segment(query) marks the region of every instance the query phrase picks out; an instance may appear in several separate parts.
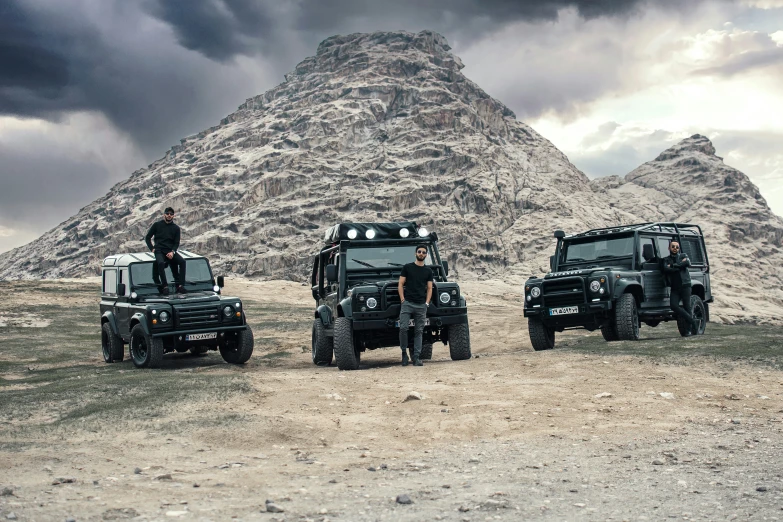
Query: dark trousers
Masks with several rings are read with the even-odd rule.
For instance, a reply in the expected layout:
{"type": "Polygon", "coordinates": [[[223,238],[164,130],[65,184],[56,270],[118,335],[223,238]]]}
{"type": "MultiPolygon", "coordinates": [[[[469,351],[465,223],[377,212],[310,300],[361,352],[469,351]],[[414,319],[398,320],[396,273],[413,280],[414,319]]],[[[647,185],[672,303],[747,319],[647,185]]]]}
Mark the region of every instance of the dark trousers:
{"type": "Polygon", "coordinates": [[[690,286],[681,286],[683,287],[676,288],[672,287],[670,295],[670,308],[677,313],[680,317],[685,318],[688,322],[692,322],[693,320],[691,305],[692,287],[690,286]],[[682,301],[682,306],[680,305],[680,301],[682,301]]]}
{"type": "Polygon", "coordinates": [[[400,336],[400,345],[403,352],[408,348],[408,335],[410,318],[414,318],[414,342],[413,357],[415,360],[420,358],[422,347],[422,341],[427,312],[427,305],[423,303],[421,304],[415,304],[407,300],[402,303],[399,317],[400,327],[399,338],[400,336]]]}
{"type": "Polygon", "coordinates": [[[186,265],[185,260],[177,253],[174,254],[171,260],[166,257],[166,253],[155,250],[156,267],[160,280],[161,287],[167,287],[168,283],[165,271],[167,263],[170,267],[173,275],[178,285],[184,285],[186,274],[186,265]]]}

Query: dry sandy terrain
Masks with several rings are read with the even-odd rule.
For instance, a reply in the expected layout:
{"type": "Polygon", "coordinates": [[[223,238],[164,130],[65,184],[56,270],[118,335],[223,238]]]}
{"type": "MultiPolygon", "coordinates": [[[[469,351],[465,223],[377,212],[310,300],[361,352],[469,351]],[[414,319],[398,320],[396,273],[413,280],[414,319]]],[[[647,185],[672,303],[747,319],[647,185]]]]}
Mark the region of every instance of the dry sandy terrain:
{"type": "Polygon", "coordinates": [[[702,519],[776,520],[783,517],[783,384],[781,332],[772,327],[710,325],[705,336],[683,342],[672,325],[643,329],[643,342],[605,344],[598,333],[559,336],[555,351],[532,352],[516,289],[501,283],[466,283],[474,359],[452,363],[446,347],[436,344],[433,359],[423,367],[400,367],[396,348],[364,353],[360,371],[344,372],[310,363],[311,300],[308,288],[289,281],[251,282],[232,280],[225,293],[241,295],[255,330],[256,350],[248,365],[227,366],[215,351],[199,358],[184,354],[166,355],[162,370],[137,371],[130,362],[108,365],[102,362],[98,332],[97,285],[94,281],[0,283],[0,493],[0,518],[24,520],[427,520],[625,520],[702,519]],[[420,392],[424,399],[403,402],[410,391],[420,392]],[[771,350],[758,359],[742,350],[771,350]],[[405,493],[413,503],[400,505],[395,498],[405,493]],[[266,500],[284,511],[267,513],[266,500]]]}

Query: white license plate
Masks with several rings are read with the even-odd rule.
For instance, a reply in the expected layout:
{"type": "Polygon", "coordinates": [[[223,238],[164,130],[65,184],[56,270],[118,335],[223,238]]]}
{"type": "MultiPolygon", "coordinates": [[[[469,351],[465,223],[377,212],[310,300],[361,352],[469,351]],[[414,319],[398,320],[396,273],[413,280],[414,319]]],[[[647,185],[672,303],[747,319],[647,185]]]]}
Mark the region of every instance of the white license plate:
{"type": "Polygon", "coordinates": [[[185,336],[185,341],[194,341],[212,339],[216,339],[217,335],[217,332],[211,332],[208,333],[189,334],[185,336]]]}
{"type": "MultiPolygon", "coordinates": [[[[414,321],[415,320],[411,319],[409,321],[409,327],[413,327],[414,325],[414,321]]],[[[425,326],[426,326],[430,325],[430,321],[428,317],[426,320],[425,318],[425,326]]],[[[395,324],[396,327],[399,327],[400,324],[399,321],[396,321],[395,324]]]]}
{"type": "Polygon", "coordinates": [[[578,306],[573,306],[569,307],[551,308],[550,311],[550,315],[553,316],[561,315],[574,314],[578,313],[578,306]]]}

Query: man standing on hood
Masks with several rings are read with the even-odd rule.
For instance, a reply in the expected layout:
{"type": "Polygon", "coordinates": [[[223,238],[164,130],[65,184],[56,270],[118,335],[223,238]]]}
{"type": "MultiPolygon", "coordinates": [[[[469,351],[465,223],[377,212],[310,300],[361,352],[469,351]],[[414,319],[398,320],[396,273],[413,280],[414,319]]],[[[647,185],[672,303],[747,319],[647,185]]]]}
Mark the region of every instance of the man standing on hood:
{"type": "Polygon", "coordinates": [[[399,319],[400,329],[400,344],[402,351],[402,366],[408,366],[408,356],[407,352],[409,323],[410,319],[414,318],[414,341],[413,362],[414,366],[422,366],[421,358],[423,332],[425,324],[427,312],[432,296],[434,276],[431,269],[425,266],[424,261],[428,254],[428,245],[420,245],[416,247],[415,262],[406,264],[403,266],[398,284],[398,291],[401,301],[401,307],[399,319]]]}
{"type": "Polygon", "coordinates": [[[700,326],[700,320],[693,316],[691,307],[692,285],[689,270],[690,262],[687,254],[680,252],[680,246],[678,241],[671,241],[669,247],[670,255],[662,259],[664,273],[671,289],[670,298],[670,306],[678,315],[686,320],[691,326],[691,334],[697,334],[700,326]],[[679,305],[682,300],[682,306],[679,305]]]}
{"type": "Polygon", "coordinates": [[[177,281],[177,293],[187,293],[184,287],[186,272],[186,262],[178,253],[181,232],[180,227],[173,222],[175,212],[173,208],[167,207],[164,212],[163,219],[153,223],[145,237],[145,241],[149,250],[154,252],[156,265],[160,279],[162,295],[169,295],[169,290],[165,270],[166,263],[170,264],[173,275],[177,281]],[[154,236],[155,240],[154,248],[151,240],[154,236]]]}

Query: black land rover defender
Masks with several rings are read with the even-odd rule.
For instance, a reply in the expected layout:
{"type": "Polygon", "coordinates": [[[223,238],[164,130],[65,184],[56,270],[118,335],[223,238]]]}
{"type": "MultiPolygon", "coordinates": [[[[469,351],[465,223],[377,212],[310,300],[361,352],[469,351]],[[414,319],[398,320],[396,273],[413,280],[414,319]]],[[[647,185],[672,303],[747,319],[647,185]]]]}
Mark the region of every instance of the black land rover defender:
{"type": "Polygon", "coordinates": [[[691,324],[678,318],[670,307],[669,290],[661,268],[661,259],[669,255],[668,244],[675,239],[680,243],[682,252],[688,255],[691,263],[689,270],[692,282],[691,304],[694,316],[700,320],[698,334],[702,334],[709,319],[708,303],[712,302],[708,257],[702,231],[698,225],[675,223],[644,223],[617,227],[597,229],[570,236],[558,230],[554,233],[557,243],[555,255],[550,257],[551,272],[542,278],[531,278],[525,282],[524,316],[528,318],[529,334],[534,350],[552,349],[555,343],[555,333],[567,329],[582,328],[592,331],[600,328],[606,341],[639,339],[640,322],[654,328],[662,321],[676,320],[681,336],[691,335],[691,324]]]}
{"type": "MultiPolygon", "coordinates": [[[[439,341],[449,345],[452,360],[470,359],[471,353],[466,301],[456,283],[447,281],[448,263],[441,260],[437,246],[437,235],[412,222],[395,223],[354,223],[338,224],[326,230],[324,247],[315,257],[312,272],[312,295],[316,302],[315,317],[312,329],[312,361],[317,365],[330,365],[334,355],[339,370],[358,370],[361,352],[383,347],[399,346],[399,327],[398,320],[401,306],[398,291],[398,283],[402,267],[415,260],[416,245],[427,245],[429,253],[424,263],[433,270],[435,282],[423,336],[422,359],[432,359],[432,343],[439,341]]],[[[413,335],[409,335],[409,346],[413,346],[413,335]]]]}
{"type": "MultiPolygon", "coordinates": [[[[222,296],[223,278],[218,276],[216,285],[207,259],[180,249],[179,254],[185,259],[187,280],[184,286],[188,293],[174,294],[174,283],[170,284],[171,295],[160,295],[160,280],[156,271],[154,255],[149,252],[113,255],[105,258],[102,264],[102,289],[100,306],[103,356],[107,363],[123,361],[124,355],[124,343],[129,343],[129,355],[136,367],[152,368],[160,365],[164,353],[176,351],[197,354],[219,349],[224,360],[230,363],[243,364],[251,357],[254,343],[252,331],[247,324],[244,309],[239,298],[222,296]]],[[[166,266],[167,281],[174,281],[170,269],[166,266]]]]}

